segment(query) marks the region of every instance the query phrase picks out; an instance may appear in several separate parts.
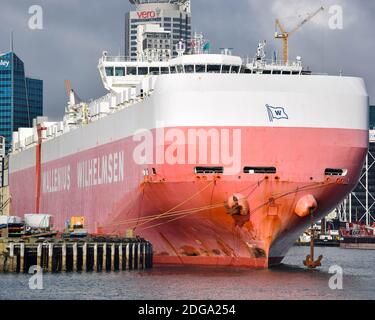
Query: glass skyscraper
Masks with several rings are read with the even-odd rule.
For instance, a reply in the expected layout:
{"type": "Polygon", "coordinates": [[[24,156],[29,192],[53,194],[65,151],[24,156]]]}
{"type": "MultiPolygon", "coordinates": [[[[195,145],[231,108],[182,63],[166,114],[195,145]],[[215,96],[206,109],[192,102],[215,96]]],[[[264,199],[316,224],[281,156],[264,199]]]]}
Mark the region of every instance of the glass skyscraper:
{"type": "Polygon", "coordinates": [[[375,106],[370,106],[370,130],[375,130],[375,106]]]}
{"type": "Polygon", "coordinates": [[[24,63],[13,51],[0,56],[0,135],[6,138],[6,152],[8,152],[12,144],[12,135],[13,131],[17,131],[19,127],[32,127],[33,119],[43,115],[43,81],[26,77],[24,63]]]}

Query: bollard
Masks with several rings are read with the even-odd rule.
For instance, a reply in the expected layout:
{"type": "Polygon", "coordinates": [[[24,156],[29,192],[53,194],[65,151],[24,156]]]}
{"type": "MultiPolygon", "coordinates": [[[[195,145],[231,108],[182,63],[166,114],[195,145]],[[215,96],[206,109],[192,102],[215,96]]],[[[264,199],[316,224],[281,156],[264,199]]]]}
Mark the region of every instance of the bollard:
{"type": "Polygon", "coordinates": [[[82,256],[82,270],[83,272],[87,272],[87,243],[84,243],[82,250],[83,251],[82,256]]]}
{"type": "Polygon", "coordinates": [[[130,253],[130,246],[128,242],[126,245],[126,265],[125,269],[128,270],[130,269],[129,259],[130,253]]]}
{"type": "Polygon", "coordinates": [[[123,271],[123,246],[121,243],[119,246],[119,270],[122,271],[123,271]]]}
{"type": "Polygon", "coordinates": [[[73,248],[73,272],[77,272],[77,259],[78,251],[78,247],[77,243],[74,243],[73,248]]]}
{"type": "Polygon", "coordinates": [[[98,271],[97,264],[97,250],[98,246],[96,242],[94,245],[94,252],[93,256],[94,254],[93,261],[93,271],[96,272],[98,271]]]}
{"type": "Polygon", "coordinates": [[[115,271],[115,244],[112,244],[111,249],[111,271],[115,271]]]}
{"type": "Polygon", "coordinates": [[[42,244],[38,244],[37,251],[37,266],[38,266],[42,268],[41,262],[42,258],[41,260],[42,256],[42,244]]]}
{"type": "Polygon", "coordinates": [[[9,271],[11,272],[15,272],[14,267],[14,245],[15,244],[11,243],[9,245],[9,252],[10,262],[10,266],[9,271]]]}
{"type": "Polygon", "coordinates": [[[20,273],[24,273],[25,253],[25,245],[26,244],[22,243],[20,245],[20,273]]]}
{"type": "Polygon", "coordinates": [[[50,243],[48,249],[48,270],[51,274],[53,271],[53,245],[54,244],[50,243]]]}
{"type": "Polygon", "coordinates": [[[105,244],[103,244],[103,252],[102,267],[102,271],[106,271],[106,258],[107,254],[106,256],[107,245],[105,244]]]}

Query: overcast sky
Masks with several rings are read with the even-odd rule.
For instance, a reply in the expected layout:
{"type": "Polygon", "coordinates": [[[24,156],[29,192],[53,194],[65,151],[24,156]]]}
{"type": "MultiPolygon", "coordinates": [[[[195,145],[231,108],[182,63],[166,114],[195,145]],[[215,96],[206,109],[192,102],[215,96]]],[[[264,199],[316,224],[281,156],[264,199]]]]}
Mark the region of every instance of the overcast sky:
{"type": "MultiPolygon", "coordinates": [[[[223,47],[233,47],[235,54],[253,57],[259,40],[268,40],[268,54],[271,59],[274,50],[278,50],[281,58],[281,41],[273,39],[275,28],[275,19],[280,18],[290,30],[309,14],[323,5],[327,9],[290,38],[290,57],[303,56],[304,64],[315,72],[327,73],[338,75],[341,69],[345,75],[365,77],[372,105],[375,103],[375,66],[374,62],[375,44],[375,0],[192,0],[193,20],[193,30],[200,31],[211,41],[213,50],[223,47]],[[328,22],[331,16],[328,9],[333,5],[340,5],[343,9],[343,30],[330,30],[328,22]]],[[[44,80],[45,114],[55,120],[62,117],[66,103],[64,80],[70,79],[79,96],[87,100],[105,94],[97,69],[97,63],[104,49],[113,54],[124,53],[124,14],[132,7],[127,0],[0,0],[0,52],[8,52],[10,47],[9,34],[13,28],[15,37],[15,51],[25,63],[27,75],[44,80]],[[28,25],[29,17],[29,7],[36,4],[43,8],[43,30],[31,30],[28,25]]]]}

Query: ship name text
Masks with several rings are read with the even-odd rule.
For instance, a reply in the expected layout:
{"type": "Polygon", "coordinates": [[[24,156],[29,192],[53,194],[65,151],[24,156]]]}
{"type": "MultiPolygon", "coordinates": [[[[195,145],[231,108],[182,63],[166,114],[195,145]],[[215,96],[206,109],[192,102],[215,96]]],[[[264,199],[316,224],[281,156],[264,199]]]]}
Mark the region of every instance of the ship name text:
{"type": "Polygon", "coordinates": [[[115,152],[117,153],[112,153],[91,159],[82,161],[77,164],[77,188],[86,188],[90,187],[115,183],[122,182],[124,181],[124,152],[115,152]]]}

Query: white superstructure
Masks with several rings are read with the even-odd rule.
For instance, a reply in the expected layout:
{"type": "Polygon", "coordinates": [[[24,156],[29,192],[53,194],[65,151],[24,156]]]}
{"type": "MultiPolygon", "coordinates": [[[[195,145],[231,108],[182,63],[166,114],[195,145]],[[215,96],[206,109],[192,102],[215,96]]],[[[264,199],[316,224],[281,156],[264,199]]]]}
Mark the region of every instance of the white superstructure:
{"type": "MultiPolygon", "coordinates": [[[[47,129],[42,132],[43,141],[50,140],[127,108],[145,101],[153,96],[158,84],[165,82],[169,82],[172,74],[176,77],[180,75],[178,82],[172,81],[169,85],[170,92],[160,93],[156,95],[165,94],[165,99],[171,100],[175,91],[191,85],[190,81],[196,81],[200,79],[210,79],[212,85],[206,90],[214,90],[223,86],[227,81],[233,81],[236,74],[238,83],[236,89],[241,90],[241,86],[252,83],[250,88],[246,88],[250,92],[254,92],[253,102],[264,99],[254,93],[262,91],[262,84],[264,80],[270,88],[270,81],[274,82],[273,92],[269,94],[269,104],[276,97],[280,96],[284,86],[289,88],[293,81],[295,90],[301,93],[301,104],[306,103],[303,99],[309,99],[315,105],[315,109],[324,104],[315,93],[313,97],[304,97],[304,93],[313,92],[312,88],[319,83],[326,82],[331,91],[345,92],[345,82],[343,76],[342,87],[332,84],[338,82],[332,77],[311,75],[311,72],[303,70],[301,58],[287,64],[266,59],[264,42],[259,44],[255,57],[251,60],[232,55],[230,49],[223,49],[221,54],[207,54],[203,49],[205,42],[200,34],[195,34],[193,54],[185,54],[186,47],[181,40],[176,47],[178,57],[170,59],[151,54],[155,59],[140,56],[137,61],[133,61],[130,57],[110,56],[105,51],[99,61],[98,68],[105,88],[109,91],[107,95],[89,102],[81,102],[72,89],[70,93],[69,101],[63,121],[59,122],[52,122],[44,121],[43,126],[47,129]],[[264,78],[267,74],[271,79],[264,78]]],[[[21,128],[13,134],[13,153],[35,146],[38,140],[36,127],[32,128],[21,128]]],[[[332,106],[331,110],[321,110],[333,115],[319,120],[319,126],[334,127],[339,125],[334,123],[335,113],[341,111],[332,106]],[[327,123],[323,124],[325,118],[327,123]]],[[[257,111],[251,110],[254,125],[264,125],[263,108],[259,117],[254,116],[257,111]]],[[[305,119],[296,119],[294,126],[306,125],[305,119]]],[[[349,127],[360,127],[361,124],[341,123],[340,126],[349,127]]],[[[342,103],[336,105],[339,109],[352,101],[347,99],[343,99],[342,103]]],[[[201,119],[192,119],[186,117],[189,123],[201,119]]],[[[355,86],[361,87],[357,80],[353,79],[355,86]]],[[[242,119],[232,119],[240,125],[242,119]]],[[[192,100],[200,98],[192,93],[192,100]]],[[[167,122],[169,113],[162,118],[167,122]]],[[[233,104],[237,96],[231,97],[233,104]]],[[[209,122],[209,118],[203,118],[205,122],[209,122]]],[[[311,122],[310,127],[318,126],[311,122]]],[[[226,119],[232,118],[229,113],[226,119]]],[[[232,86],[228,82],[227,89],[232,86]]],[[[291,126],[291,120],[286,125],[291,126]]],[[[242,114],[247,114],[245,109],[242,114]]],[[[359,95],[364,93],[360,90],[359,95]]]]}

